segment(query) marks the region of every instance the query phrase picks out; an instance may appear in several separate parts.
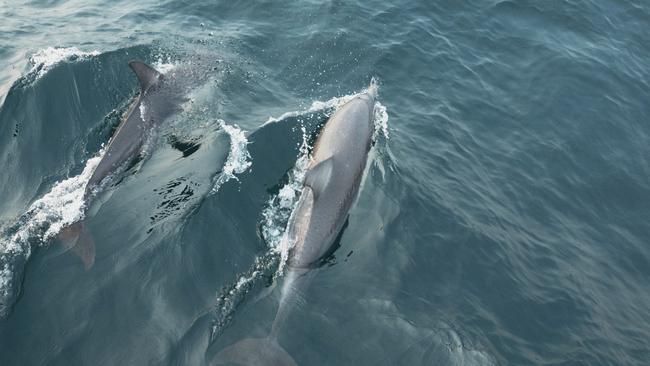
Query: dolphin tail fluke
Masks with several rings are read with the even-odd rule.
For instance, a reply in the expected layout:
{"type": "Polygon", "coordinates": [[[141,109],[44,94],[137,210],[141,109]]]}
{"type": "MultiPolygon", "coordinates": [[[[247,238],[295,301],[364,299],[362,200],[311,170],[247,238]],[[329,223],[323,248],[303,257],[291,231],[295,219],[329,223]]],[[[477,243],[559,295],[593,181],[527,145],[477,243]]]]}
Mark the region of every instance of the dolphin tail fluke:
{"type": "Polygon", "coordinates": [[[260,366],[297,366],[297,364],[293,359],[278,343],[274,338],[247,338],[227,347],[218,353],[212,361],[210,365],[233,365],[260,366]]]}
{"type": "Polygon", "coordinates": [[[86,270],[89,270],[93,266],[95,258],[95,247],[93,238],[85,228],[82,222],[77,222],[61,230],[58,236],[63,246],[66,250],[70,250],[80,258],[83,263],[86,270]]]}

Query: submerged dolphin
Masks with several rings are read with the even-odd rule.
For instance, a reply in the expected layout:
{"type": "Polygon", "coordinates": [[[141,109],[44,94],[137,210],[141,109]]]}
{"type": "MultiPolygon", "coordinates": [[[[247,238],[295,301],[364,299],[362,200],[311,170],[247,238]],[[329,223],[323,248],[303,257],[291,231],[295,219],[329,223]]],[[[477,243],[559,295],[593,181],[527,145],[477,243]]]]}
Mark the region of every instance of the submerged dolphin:
{"type": "MultiPolygon", "coordinates": [[[[125,166],[127,162],[137,157],[141,152],[144,144],[152,128],[180,109],[181,96],[177,91],[160,72],[142,62],[132,60],[129,65],[138,78],[140,86],[140,93],[131,106],[124,119],[120,124],[112,137],[100,162],[94,171],[85,188],[84,197],[86,208],[96,189],[104,182],[105,178],[125,166]]],[[[73,250],[82,260],[86,269],[90,268],[94,262],[95,252],[93,240],[83,229],[83,222],[77,222],[62,230],[59,236],[65,247],[73,250]]]]}
{"type": "Polygon", "coordinates": [[[357,196],[365,168],[374,130],[374,106],[376,94],[376,86],[372,85],[367,91],[356,96],[337,110],[327,121],[316,142],[304,181],[304,185],[300,199],[288,226],[288,239],[293,245],[287,261],[287,270],[281,290],[281,296],[277,313],[268,337],[261,339],[244,339],[224,349],[213,360],[215,364],[232,363],[244,365],[296,365],[295,361],[277,342],[278,333],[295,303],[301,299],[302,295],[315,271],[309,271],[319,266],[321,262],[334,249],[334,244],[347,219],[348,213],[357,196]]]}

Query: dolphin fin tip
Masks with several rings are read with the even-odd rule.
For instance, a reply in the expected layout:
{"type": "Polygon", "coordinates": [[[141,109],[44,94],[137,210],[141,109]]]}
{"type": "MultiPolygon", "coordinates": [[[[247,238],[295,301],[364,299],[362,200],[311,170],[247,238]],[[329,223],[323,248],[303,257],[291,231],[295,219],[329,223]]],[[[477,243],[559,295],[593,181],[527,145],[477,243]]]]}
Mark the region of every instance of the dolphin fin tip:
{"type": "Polygon", "coordinates": [[[164,77],[161,73],[149,65],[143,62],[137,60],[133,60],[128,63],[130,67],[136,75],[139,81],[141,88],[143,92],[155,85],[164,77]]]}
{"type": "Polygon", "coordinates": [[[332,173],[333,167],[333,160],[331,157],[323,161],[322,161],[311,168],[307,173],[305,177],[304,184],[312,189],[315,198],[317,199],[320,194],[324,191],[329,182],[332,173]]]}

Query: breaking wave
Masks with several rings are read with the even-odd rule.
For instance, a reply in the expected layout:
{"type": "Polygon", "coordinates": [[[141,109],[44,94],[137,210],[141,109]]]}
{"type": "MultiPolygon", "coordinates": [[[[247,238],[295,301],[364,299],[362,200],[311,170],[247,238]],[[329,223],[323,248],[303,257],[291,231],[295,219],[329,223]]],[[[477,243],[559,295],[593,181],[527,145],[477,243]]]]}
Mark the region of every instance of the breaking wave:
{"type": "Polygon", "coordinates": [[[250,155],[247,149],[248,141],[245,132],[234,125],[228,125],[223,120],[219,120],[219,125],[228,135],[230,139],[230,149],[229,154],[222,171],[217,177],[213,186],[212,193],[216,193],[223,184],[232,179],[237,180],[236,174],[240,174],[246,171],[252,164],[250,155]]]}
{"type": "Polygon", "coordinates": [[[95,50],[87,52],[81,50],[75,47],[62,48],[56,47],[48,47],[48,48],[40,50],[34,54],[29,59],[29,61],[32,66],[28,74],[34,75],[34,80],[37,80],[47,73],[47,71],[60,62],[69,61],[91,57],[100,55],[100,51],[95,50]]]}
{"type": "Polygon", "coordinates": [[[28,259],[34,246],[43,245],[53,238],[64,228],[84,218],[84,193],[87,184],[104,153],[104,148],[96,156],[88,160],[83,170],[79,175],[57,182],[49,192],[39,199],[32,203],[26,213],[21,216],[16,224],[9,228],[0,240],[0,312],[0,316],[5,316],[13,303],[15,295],[20,291],[19,284],[23,268],[19,265],[28,259]]]}

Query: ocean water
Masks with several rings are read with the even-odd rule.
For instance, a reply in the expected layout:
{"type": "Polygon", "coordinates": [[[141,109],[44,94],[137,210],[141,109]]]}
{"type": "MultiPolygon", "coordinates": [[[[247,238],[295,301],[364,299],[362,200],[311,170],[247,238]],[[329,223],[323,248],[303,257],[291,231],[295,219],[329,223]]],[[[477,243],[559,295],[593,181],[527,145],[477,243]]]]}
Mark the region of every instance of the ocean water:
{"type": "Polygon", "coordinates": [[[650,365],[650,75],[650,2],[578,0],[570,1],[238,1],[14,1],[0,0],[0,315],[0,365],[210,365],[219,351],[240,339],[268,334],[278,303],[285,249],[279,244],[300,192],[300,184],[313,143],[328,115],[374,80],[380,89],[375,111],[376,132],[363,185],[333,255],[326,260],[279,335],[279,344],[301,365],[650,365]],[[89,203],[83,200],[83,190],[106,145],[139,89],[127,62],[142,59],[167,74],[188,70],[190,89],[182,111],[153,130],[140,157],[123,172],[112,177],[89,203]],[[92,266],[79,259],[88,253],[66,247],[62,229],[77,221],[95,245],[92,266]]]}

